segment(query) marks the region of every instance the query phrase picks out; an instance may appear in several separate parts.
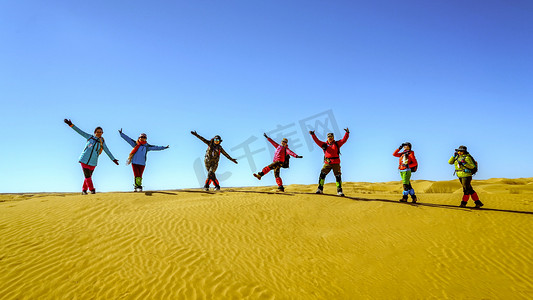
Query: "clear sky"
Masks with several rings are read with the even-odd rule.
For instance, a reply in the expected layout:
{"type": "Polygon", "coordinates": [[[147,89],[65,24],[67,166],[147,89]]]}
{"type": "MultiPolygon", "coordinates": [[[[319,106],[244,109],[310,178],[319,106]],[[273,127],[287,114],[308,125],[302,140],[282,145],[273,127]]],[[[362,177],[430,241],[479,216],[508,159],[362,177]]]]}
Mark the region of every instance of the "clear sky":
{"type": "MultiPolygon", "coordinates": [[[[400,180],[393,152],[403,141],[411,141],[420,165],[412,179],[452,180],[453,167],[446,163],[456,147],[465,144],[480,164],[476,179],[533,177],[533,21],[533,0],[452,1],[448,0],[307,1],[68,1],[4,0],[0,2],[0,97],[4,146],[0,150],[0,192],[80,192],[83,176],[78,160],[86,141],[62,122],[66,117],[90,134],[96,126],[103,126],[106,143],[121,165],[116,166],[102,153],[93,177],[97,191],[131,191],[134,177],[130,166],[124,165],[131,148],[118,134],[118,128],[134,138],[144,131],[151,145],[171,145],[168,150],[149,153],[143,184],[147,190],[199,187],[205,176],[202,159],[207,146],[190,134],[191,129],[208,138],[221,134],[225,150],[240,162],[237,166],[222,156],[218,172],[222,186],[276,185],[272,173],[258,181],[251,174],[272,162],[272,148],[261,135],[266,131],[279,141],[285,135],[291,148],[304,159],[291,159],[291,168],[281,170],[285,184],[313,184],[317,182],[323,154],[318,146],[308,143],[308,128],[316,128],[319,134],[334,130],[338,139],[348,126],[352,135],[342,150],[342,168],[344,181],[385,181],[400,180]],[[245,148],[255,153],[246,158],[245,148]]],[[[335,181],[331,173],[326,182],[335,181]]]]}

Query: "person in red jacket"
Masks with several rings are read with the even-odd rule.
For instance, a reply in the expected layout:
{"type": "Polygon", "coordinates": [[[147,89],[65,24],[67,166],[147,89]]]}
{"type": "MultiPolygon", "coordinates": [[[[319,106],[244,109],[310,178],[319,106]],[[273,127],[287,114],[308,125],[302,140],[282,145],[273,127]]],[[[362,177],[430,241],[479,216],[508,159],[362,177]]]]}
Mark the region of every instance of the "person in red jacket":
{"type": "Polygon", "coordinates": [[[327,133],[327,141],[325,142],[320,141],[316,136],[314,131],[309,131],[313,139],[317,145],[323,149],[324,153],[324,165],[319,176],[319,182],[316,194],[323,194],[323,186],[327,175],[332,169],[336,178],[337,194],[340,196],[344,196],[342,188],[341,170],[340,163],[340,149],[346,142],[349,137],[349,129],[347,128],[343,130],[347,131],[346,132],[342,140],[338,141],[335,141],[333,133],[327,133]]]}
{"type": "Polygon", "coordinates": [[[408,196],[411,195],[412,200],[413,204],[417,202],[417,197],[414,190],[411,185],[410,180],[412,171],[416,171],[418,165],[417,161],[415,157],[414,151],[412,151],[412,147],[411,143],[407,142],[401,144],[399,148],[394,151],[393,156],[399,157],[399,169],[402,180],[403,188],[404,189],[402,198],[399,202],[407,202],[408,196]],[[403,147],[403,152],[399,153],[402,149],[403,147]]]}
{"type": "Polygon", "coordinates": [[[288,154],[296,158],[304,158],[301,156],[299,156],[288,148],[288,140],[285,138],[283,138],[280,145],[273,140],[264,133],[265,138],[273,145],[276,149],[274,156],[273,163],[265,167],[261,171],[256,174],[252,174],[258,179],[261,180],[261,178],[271,170],[273,170],[276,181],[278,185],[278,190],[284,193],[284,188],[282,180],[280,176],[280,169],[283,167],[288,168],[288,154]]]}

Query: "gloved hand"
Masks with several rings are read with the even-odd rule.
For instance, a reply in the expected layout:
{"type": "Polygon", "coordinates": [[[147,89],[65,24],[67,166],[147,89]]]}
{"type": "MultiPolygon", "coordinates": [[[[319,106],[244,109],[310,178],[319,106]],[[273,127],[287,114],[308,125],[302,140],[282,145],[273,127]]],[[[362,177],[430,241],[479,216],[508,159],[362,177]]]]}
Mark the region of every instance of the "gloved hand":
{"type": "Polygon", "coordinates": [[[119,133],[122,133],[122,127],[119,131],[118,129],[119,133]]]}
{"type": "Polygon", "coordinates": [[[235,159],[233,159],[232,162],[235,162],[233,163],[238,164],[237,160],[235,159]]]}
{"type": "Polygon", "coordinates": [[[311,135],[315,135],[315,131],[313,130],[314,131],[309,131],[309,132],[311,135]]]}
{"type": "Polygon", "coordinates": [[[169,145],[165,146],[165,149],[168,149],[169,147],[169,145]]]}
{"type": "Polygon", "coordinates": [[[406,144],[402,143],[399,147],[398,150],[401,150],[404,146],[406,144]]]}
{"type": "Polygon", "coordinates": [[[350,133],[349,128],[345,128],[344,130],[348,133],[350,133]]]}
{"type": "Polygon", "coordinates": [[[118,160],[116,159],[112,161],[117,165],[119,165],[118,160]]]}
{"type": "Polygon", "coordinates": [[[265,133],[264,132],[264,137],[267,138],[268,138],[267,134],[265,133]]]}
{"type": "Polygon", "coordinates": [[[70,119],[64,119],[64,121],[68,126],[72,126],[73,125],[70,119]]]}
{"type": "Polygon", "coordinates": [[[300,155],[296,156],[296,158],[303,158],[303,156],[298,156],[300,155]]]}
{"type": "Polygon", "coordinates": [[[454,152],[453,157],[457,157],[458,155],[458,153],[456,152],[454,152]]]}
{"type": "Polygon", "coordinates": [[[191,131],[191,134],[196,135],[197,135],[197,132],[195,131],[191,131]]]}

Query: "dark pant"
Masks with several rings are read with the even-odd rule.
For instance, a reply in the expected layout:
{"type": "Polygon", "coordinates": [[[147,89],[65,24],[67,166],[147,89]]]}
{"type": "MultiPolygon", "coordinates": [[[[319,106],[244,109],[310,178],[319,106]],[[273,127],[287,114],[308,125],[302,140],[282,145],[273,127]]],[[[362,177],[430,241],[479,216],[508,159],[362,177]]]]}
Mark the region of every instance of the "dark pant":
{"type": "Polygon", "coordinates": [[[464,196],[465,195],[472,195],[476,193],[473,188],[471,184],[472,178],[470,175],[469,177],[465,177],[459,178],[460,181],[463,187],[464,196]]]}
{"type": "Polygon", "coordinates": [[[327,175],[332,170],[333,170],[336,180],[336,185],[338,190],[342,190],[342,189],[341,169],[340,164],[324,164],[324,165],[319,176],[319,189],[322,189],[327,175]]]}
{"type": "Polygon", "coordinates": [[[216,159],[205,159],[204,161],[206,169],[208,173],[208,174],[204,187],[208,188],[211,182],[216,186],[214,187],[219,187],[219,183],[216,177],[215,173],[218,167],[219,160],[218,156],[216,159]]]}
{"type": "Polygon", "coordinates": [[[280,176],[280,172],[282,165],[283,167],[283,162],[277,161],[263,168],[261,172],[257,173],[261,176],[263,176],[266,174],[271,170],[273,170],[275,179],[279,187],[283,186],[283,182],[280,176]]]}

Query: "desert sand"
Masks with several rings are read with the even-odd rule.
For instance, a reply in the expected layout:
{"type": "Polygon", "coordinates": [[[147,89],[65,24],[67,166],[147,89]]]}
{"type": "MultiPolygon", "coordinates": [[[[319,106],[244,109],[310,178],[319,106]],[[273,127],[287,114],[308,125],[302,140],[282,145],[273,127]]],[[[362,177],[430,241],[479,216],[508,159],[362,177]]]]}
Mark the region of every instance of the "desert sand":
{"type": "Polygon", "coordinates": [[[0,195],[0,299],[533,299],[533,179],[494,179],[472,182],[486,207],[480,209],[458,207],[462,193],[458,180],[438,182],[420,180],[412,182],[421,204],[398,203],[402,185],[398,182],[376,183],[345,183],[346,198],[336,196],[334,184],[326,184],[325,195],[314,195],[315,185],[289,185],[284,193],[277,193],[275,187],[226,188],[216,193],[193,189],[164,191],[99,193],[91,195],[57,193],[0,195]]]}

